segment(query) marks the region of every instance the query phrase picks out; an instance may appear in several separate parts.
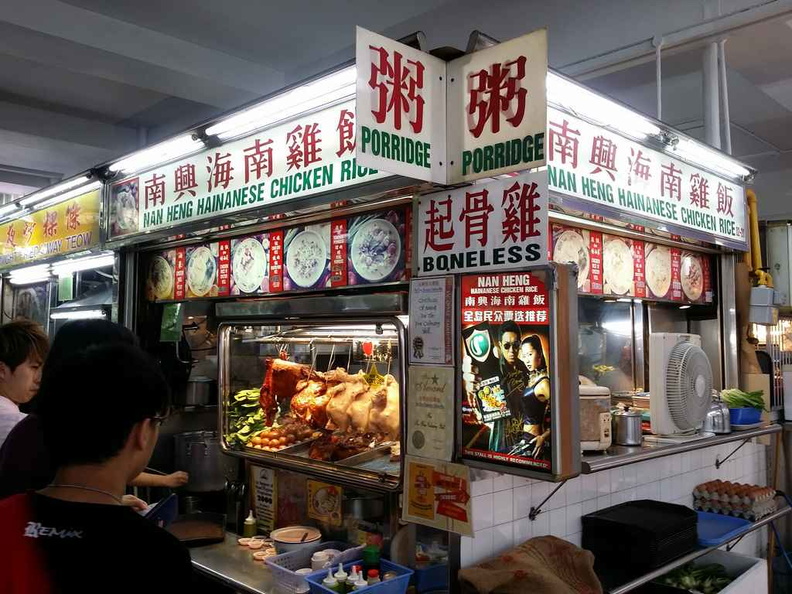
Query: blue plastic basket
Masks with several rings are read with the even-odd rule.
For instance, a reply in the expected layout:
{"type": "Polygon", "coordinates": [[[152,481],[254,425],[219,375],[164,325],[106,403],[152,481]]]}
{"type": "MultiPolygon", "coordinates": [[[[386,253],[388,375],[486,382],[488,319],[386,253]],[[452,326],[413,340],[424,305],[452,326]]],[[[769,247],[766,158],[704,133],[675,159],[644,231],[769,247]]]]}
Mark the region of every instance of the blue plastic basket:
{"type": "Polygon", "coordinates": [[[706,547],[719,545],[724,543],[746,529],[751,523],[750,521],[740,518],[709,512],[703,512],[699,511],[697,523],[698,545],[706,547]]]}
{"type": "Polygon", "coordinates": [[[439,590],[447,590],[449,582],[448,567],[446,563],[415,569],[415,588],[418,593],[429,592],[439,590]]]}
{"type": "Polygon", "coordinates": [[[359,559],[362,552],[363,546],[354,546],[350,544],[338,541],[316,543],[302,547],[297,550],[272,557],[265,560],[266,564],[272,572],[274,590],[280,594],[287,594],[297,592],[304,583],[304,576],[294,573],[299,569],[311,567],[311,557],[315,552],[328,549],[335,549],[341,551],[337,562],[347,563],[352,559],[359,559]]]}
{"type": "MultiPolygon", "coordinates": [[[[413,570],[391,562],[386,560],[380,560],[380,574],[390,571],[396,572],[397,577],[392,579],[368,586],[359,590],[355,590],[355,592],[364,592],[368,594],[405,594],[413,574],[413,570]]],[[[338,594],[333,590],[329,589],[322,585],[322,581],[327,575],[327,570],[314,572],[308,575],[305,578],[309,585],[311,594],[338,594]]],[[[344,569],[347,573],[351,573],[351,569],[353,565],[362,565],[362,560],[344,564],[344,569]]]]}
{"type": "Polygon", "coordinates": [[[739,408],[729,408],[730,418],[731,425],[748,425],[758,423],[761,421],[762,410],[755,408],[741,407],[739,408]]]}

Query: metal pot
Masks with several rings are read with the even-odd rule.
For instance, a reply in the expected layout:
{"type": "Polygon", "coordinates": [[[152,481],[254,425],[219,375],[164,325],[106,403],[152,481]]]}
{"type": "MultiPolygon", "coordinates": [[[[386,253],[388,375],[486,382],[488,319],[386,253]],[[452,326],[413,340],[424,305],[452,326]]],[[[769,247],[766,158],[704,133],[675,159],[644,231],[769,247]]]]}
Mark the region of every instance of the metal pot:
{"type": "Polygon", "coordinates": [[[189,379],[186,385],[182,404],[185,406],[204,406],[212,403],[212,397],[215,392],[216,382],[210,378],[206,377],[195,377],[189,379]]]}
{"type": "Polygon", "coordinates": [[[704,420],[703,427],[703,431],[718,434],[726,434],[731,433],[730,412],[727,405],[718,398],[711,403],[710,408],[704,420]]]}
{"type": "Polygon", "coordinates": [[[177,468],[189,472],[189,480],[185,490],[196,492],[221,491],[225,488],[225,470],[223,464],[223,455],[221,451],[217,431],[193,431],[174,435],[177,468]]]}
{"type": "Polygon", "coordinates": [[[630,410],[630,406],[625,406],[624,410],[620,410],[612,414],[614,426],[614,440],[617,445],[630,446],[640,446],[643,440],[641,424],[641,413],[636,411],[630,410]]]}

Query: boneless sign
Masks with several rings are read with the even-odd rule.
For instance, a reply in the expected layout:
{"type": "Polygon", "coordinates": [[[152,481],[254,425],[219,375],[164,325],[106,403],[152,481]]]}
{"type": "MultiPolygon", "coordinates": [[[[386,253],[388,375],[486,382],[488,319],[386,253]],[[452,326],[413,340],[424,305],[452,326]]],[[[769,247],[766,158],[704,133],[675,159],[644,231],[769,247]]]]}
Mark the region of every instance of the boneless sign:
{"type": "Polygon", "coordinates": [[[475,270],[493,270],[515,268],[530,264],[543,264],[547,262],[547,197],[545,173],[528,173],[507,180],[422,196],[419,201],[419,236],[418,275],[428,275],[475,270]]]}

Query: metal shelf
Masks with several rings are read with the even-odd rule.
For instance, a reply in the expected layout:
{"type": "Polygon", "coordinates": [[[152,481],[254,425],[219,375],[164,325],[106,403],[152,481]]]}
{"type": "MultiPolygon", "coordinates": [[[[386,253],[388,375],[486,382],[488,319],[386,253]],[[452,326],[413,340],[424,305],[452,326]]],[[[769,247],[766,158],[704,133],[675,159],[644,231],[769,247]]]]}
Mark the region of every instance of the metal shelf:
{"type": "Polygon", "coordinates": [[[603,453],[587,453],[582,458],[582,474],[589,474],[640,462],[739,441],[746,441],[752,438],[779,433],[784,429],[778,424],[770,424],[759,428],[742,431],[735,431],[729,434],[720,435],[676,443],[661,443],[644,441],[642,446],[629,447],[625,446],[613,446],[603,453]]]}
{"type": "Polygon", "coordinates": [[[665,574],[672,570],[720,548],[782,517],[792,511],[790,507],[785,505],[783,508],[768,516],[753,523],[744,530],[736,534],[727,540],[717,545],[698,549],[642,576],[631,581],[616,588],[609,590],[609,594],[624,594],[665,574]]]}

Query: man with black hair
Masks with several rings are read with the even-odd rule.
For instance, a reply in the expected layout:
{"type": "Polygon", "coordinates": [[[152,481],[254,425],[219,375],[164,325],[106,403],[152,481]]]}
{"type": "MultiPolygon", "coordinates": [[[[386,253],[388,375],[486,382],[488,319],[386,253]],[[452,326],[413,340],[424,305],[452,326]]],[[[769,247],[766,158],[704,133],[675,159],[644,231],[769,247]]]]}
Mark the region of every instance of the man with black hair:
{"type": "Polygon", "coordinates": [[[28,402],[36,395],[41,377],[41,370],[49,348],[49,340],[43,329],[39,324],[29,320],[17,320],[0,326],[0,447],[10,432],[26,415],[19,410],[19,406],[28,402]]]}
{"type": "Polygon", "coordinates": [[[42,416],[44,436],[59,468],[52,482],[38,492],[16,495],[0,502],[0,550],[4,551],[0,565],[0,592],[142,592],[150,593],[182,591],[189,587],[192,569],[188,552],[178,540],[121,503],[127,484],[146,467],[169,407],[169,388],[157,366],[140,348],[126,344],[111,344],[82,351],[59,362],[43,379],[40,391],[46,411],[42,416]],[[68,397],[51,397],[54,391],[68,397]]]}

